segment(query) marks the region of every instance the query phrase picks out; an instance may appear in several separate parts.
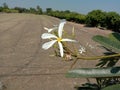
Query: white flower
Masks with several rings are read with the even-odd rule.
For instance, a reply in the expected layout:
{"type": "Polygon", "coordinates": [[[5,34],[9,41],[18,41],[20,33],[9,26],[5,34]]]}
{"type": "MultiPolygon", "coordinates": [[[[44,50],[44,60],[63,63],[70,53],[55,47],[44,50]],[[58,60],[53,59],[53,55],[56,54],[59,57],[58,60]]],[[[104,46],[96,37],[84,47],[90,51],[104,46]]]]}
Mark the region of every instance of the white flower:
{"type": "Polygon", "coordinates": [[[87,52],[86,51],[85,47],[84,47],[80,45],[79,53],[82,54],[83,52],[87,52]]]}
{"type": "Polygon", "coordinates": [[[91,45],[92,44],[87,43],[86,46],[91,48],[92,49],[95,47],[91,45]]]}
{"type": "Polygon", "coordinates": [[[62,32],[64,25],[66,22],[65,20],[62,20],[59,25],[58,30],[58,36],[54,35],[55,34],[46,33],[42,34],[41,38],[44,39],[53,39],[51,41],[47,42],[42,45],[42,48],[46,50],[47,49],[48,49],[54,44],[57,42],[59,46],[60,52],[61,57],[63,57],[64,54],[62,42],[67,41],[71,42],[75,42],[77,41],[65,38],[63,40],[62,36],[62,32]]]}

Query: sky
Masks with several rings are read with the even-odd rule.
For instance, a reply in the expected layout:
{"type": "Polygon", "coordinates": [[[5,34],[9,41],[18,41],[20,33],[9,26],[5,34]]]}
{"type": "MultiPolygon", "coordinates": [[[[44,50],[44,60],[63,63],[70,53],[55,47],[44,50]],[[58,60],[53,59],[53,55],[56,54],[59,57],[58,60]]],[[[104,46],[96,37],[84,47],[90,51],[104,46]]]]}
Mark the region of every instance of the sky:
{"type": "Polygon", "coordinates": [[[120,14],[120,0],[0,0],[0,6],[4,5],[3,4],[3,3],[7,3],[10,8],[16,7],[15,6],[28,8],[33,7],[35,8],[38,4],[43,10],[46,10],[46,8],[52,8],[54,10],[64,10],[62,11],[68,10],[76,12],[83,14],[86,14],[91,11],[94,10],[98,9],[109,12],[112,11],[114,11],[120,14]]]}

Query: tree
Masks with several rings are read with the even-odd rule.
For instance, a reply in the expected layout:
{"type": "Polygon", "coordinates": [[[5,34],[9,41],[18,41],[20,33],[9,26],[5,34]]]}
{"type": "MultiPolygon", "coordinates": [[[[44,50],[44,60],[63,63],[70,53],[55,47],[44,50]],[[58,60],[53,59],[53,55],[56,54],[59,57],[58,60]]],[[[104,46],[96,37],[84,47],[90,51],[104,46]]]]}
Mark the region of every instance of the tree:
{"type": "Polygon", "coordinates": [[[30,13],[37,14],[37,12],[35,8],[30,8],[30,13]]]}
{"type": "Polygon", "coordinates": [[[3,8],[5,9],[9,9],[8,5],[5,3],[3,3],[3,8]]]}
{"type": "Polygon", "coordinates": [[[104,27],[105,26],[106,12],[104,12],[100,10],[94,10],[90,12],[89,12],[86,17],[86,24],[89,26],[97,26],[95,27],[100,26],[104,27]]]}
{"type": "Polygon", "coordinates": [[[46,13],[49,14],[53,11],[52,8],[46,8],[46,13]]]}
{"type": "Polygon", "coordinates": [[[0,12],[2,12],[3,8],[4,7],[0,7],[0,12]]]}
{"type": "Polygon", "coordinates": [[[30,11],[28,9],[19,7],[15,7],[14,9],[19,11],[19,13],[28,13],[30,11]]]}
{"type": "Polygon", "coordinates": [[[108,12],[107,15],[106,20],[107,28],[112,29],[115,31],[120,32],[119,28],[120,30],[120,15],[118,13],[114,12],[108,12]]]}
{"type": "Polygon", "coordinates": [[[42,8],[40,8],[39,4],[37,7],[37,14],[42,14],[43,12],[42,13],[42,8]]]}

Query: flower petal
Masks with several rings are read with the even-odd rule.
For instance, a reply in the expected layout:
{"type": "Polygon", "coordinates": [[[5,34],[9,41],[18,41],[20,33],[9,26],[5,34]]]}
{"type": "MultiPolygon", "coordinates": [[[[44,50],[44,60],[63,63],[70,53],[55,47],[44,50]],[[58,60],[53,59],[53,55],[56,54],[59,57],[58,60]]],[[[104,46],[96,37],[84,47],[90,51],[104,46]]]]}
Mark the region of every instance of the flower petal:
{"type": "Polygon", "coordinates": [[[43,33],[41,37],[43,39],[48,39],[52,38],[56,38],[58,37],[54,35],[49,33],[43,33]]]}
{"type": "Polygon", "coordinates": [[[76,40],[68,39],[63,39],[60,41],[65,41],[74,42],[78,42],[76,40]]]}
{"type": "Polygon", "coordinates": [[[50,32],[54,30],[58,29],[58,27],[54,27],[48,30],[48,32],[50,32]]]}
{"type": "Polygon", "coordinates": [[[62,58],[63,56],[63,47],[61,42],[58,42],[59,47],[60,51],[60,54],[62,58]]]}
{"type": "Polygon", "coordinates": [[[53,31],[54,30],[58,29],[58,27],[56,26],[54,27],[49,29],[46,27],[43,28],[49,32],[53,31]]]}
{"type": "Polygon", "coordinates": [[[47,42],[42,45],[42,48],[46,50],[50,48],[57,40],[53,40],[48,42],[47,42]]]}
{"type": "Polygon", "coordinates": [[[49,29],[46,27],[43,28],[48,31],[49,29]]]}
{"type": "Polygon", "coordinates": [[[60,22],[58,30],[58,35],[61,39],[62,35],[62,32],[64,25],[66,22],[64,19],[60,22]]]}
{"type": "Polygon", "coordinates": [[[85,47],[84,47],[80,45],[79,53],[82,54],[83,52],[87,52],[86,51],[85,47]]]}

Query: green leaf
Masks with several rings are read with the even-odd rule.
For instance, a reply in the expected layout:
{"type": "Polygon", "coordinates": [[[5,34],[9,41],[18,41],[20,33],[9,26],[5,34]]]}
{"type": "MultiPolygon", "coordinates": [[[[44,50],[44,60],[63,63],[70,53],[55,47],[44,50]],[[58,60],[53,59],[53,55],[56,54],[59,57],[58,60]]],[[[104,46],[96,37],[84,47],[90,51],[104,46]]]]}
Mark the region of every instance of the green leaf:
{"type": "Polygon", "coordinates": [[[109,33],[109,38],[116,41],[120,43],[120,34],[118,33],[111,33],[110,35],[109,33]]]}
{"type": "Polygon", "coordinates": [[[97,35],[92,38],[92,39],[97,42],[98,42],[104,46],[105,47],[111,50],[111,49],[115,52],[119,53],[120,51],[120,43],[115,40],[99,35],[97,35]]]}
{"type": "Polygon", "coordinates": [[[70,77],[77,78],[81,77],[88,78],[97,78],[110,77],[120,77],[120,67],[111,67],[107,68],[81,68],[68,71],[68,74],[67,72],[66,77],[70,77]]]}
{"type": "Polygon", "coordinates": [[[120,90],[120,84],[116,84],[116,85],[109,86],[101,90],[120,90]]]}

